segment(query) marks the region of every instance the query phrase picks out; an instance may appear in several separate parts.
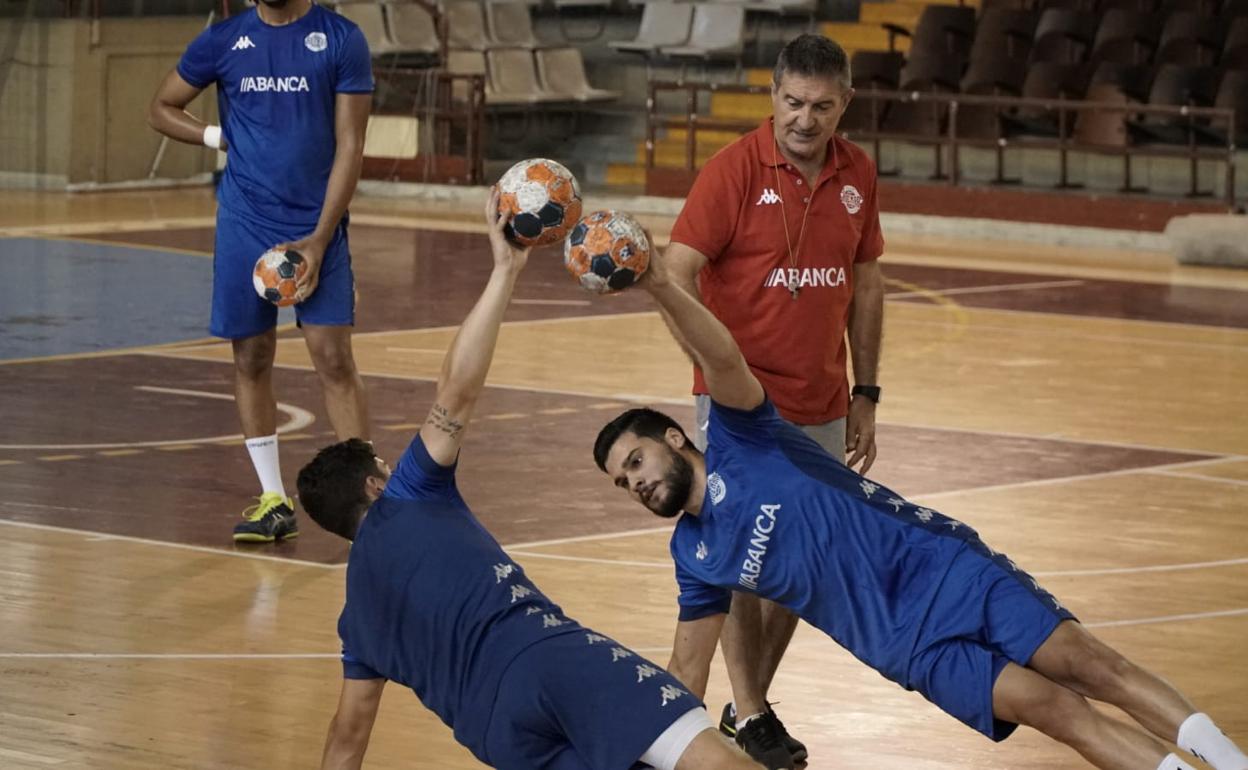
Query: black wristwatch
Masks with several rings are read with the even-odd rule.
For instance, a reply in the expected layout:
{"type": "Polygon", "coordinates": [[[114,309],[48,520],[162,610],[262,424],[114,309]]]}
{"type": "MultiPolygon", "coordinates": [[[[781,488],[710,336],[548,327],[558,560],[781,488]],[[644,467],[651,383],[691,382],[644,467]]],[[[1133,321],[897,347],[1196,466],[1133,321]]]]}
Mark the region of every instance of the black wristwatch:
{"type": "Polygon", "coordinates": [[[851,397],[860,395],[864,396],[876,404],[880,403],[881,393],[881,387],[872,385],[854,385],[851,391],[851,397]]]}

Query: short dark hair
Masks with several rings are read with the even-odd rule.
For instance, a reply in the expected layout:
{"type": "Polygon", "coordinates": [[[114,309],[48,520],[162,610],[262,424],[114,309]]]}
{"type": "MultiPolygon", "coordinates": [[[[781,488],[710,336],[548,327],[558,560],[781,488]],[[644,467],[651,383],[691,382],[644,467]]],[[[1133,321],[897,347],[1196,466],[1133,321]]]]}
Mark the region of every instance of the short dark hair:
{"type": "Polygon", "coordinates": [[[689,440],[682,427],[668,415],[649,408],[634,408],[624,412],[602,428],[596,439],[593,451],[595,462],[602,471],[607,472],[606,459],[611,449],[620,436],[626,433],[632,433],[638,436],[663,441],[667,430],[673,427],[689,440]]]}
{"type": "Polygon", "coordinates": [[[773,72],[773,83],[778,86],[786,72],[806,77],[828,77],[836,79],[846,90],[852,86],[850,63],[845,51],[838,43],[822,35],[806,33],[798,36],[785,45],[778,57],[773,72]]]}
{"type": "Polygon", "coordinates": [[[370,503],[365,491],[366,478],[381,475],[373,445],[356,437],[323,448],[298,474],[297,484],[300,503],[309,516],[321,527],[348,540],[354,540],[360,522],[370,503]]]}

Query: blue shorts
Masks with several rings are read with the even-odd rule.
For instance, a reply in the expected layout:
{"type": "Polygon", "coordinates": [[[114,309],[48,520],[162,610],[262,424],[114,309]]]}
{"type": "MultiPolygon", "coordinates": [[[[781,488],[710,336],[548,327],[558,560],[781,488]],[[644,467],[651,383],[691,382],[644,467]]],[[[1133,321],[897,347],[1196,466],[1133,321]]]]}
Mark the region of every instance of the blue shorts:
{"type": "Polygon", "coordinates": [[[560,635],[532,644],[512,661],[500,681],[498,694],[485,734],[485,759],[497,770],[620,770],[631,767],[671,724],[701,703],[664,669],[607,638],[587,629],[583,632],[560,635]]]}
{"type": "MultiPolygon", "coordinates": [[[[296,241],[310,234],[310,229],[282,229],[238,215],[218,205],[214,253],[213,294],[210,333],[214,336],[230,339],[248,338],[263,333],[277,326],[277,307],[255,293],[252,276],[255,263],[262,253],[278,243],[296,241]]],[[[347,236],[347,219],[345,216],[333,236],[322,261],[318,285],[311,297],[293,307],[299,324],[338,326],[354,324],[354,282],[347,236]]]]}
{"type": "Polygon", "coordinates": [[[942,710],[996,741],[1005,740],[1018,725],[994,718],[991,697],[997,677],[1010,661],[1024,667],[1062,621],[1076,618],[1028,574],[1016,568],[1005,556],[971,550],[958,555],[945,578],[926,619],[910,663],[908,687],[918,691],[942,710]]]}

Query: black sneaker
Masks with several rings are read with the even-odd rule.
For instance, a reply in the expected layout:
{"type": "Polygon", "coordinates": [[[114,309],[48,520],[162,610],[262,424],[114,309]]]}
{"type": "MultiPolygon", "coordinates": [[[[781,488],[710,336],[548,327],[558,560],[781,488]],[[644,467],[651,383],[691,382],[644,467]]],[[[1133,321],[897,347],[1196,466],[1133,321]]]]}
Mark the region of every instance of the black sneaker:
{"type": "Polygon", "coordinates": [[[734,740],[736,735],[735,716],[735,712],[731,703],[724,705],[721,715],[721,719],[718,728],[720,733],[734,740]]]}
{"type": "Polygon", "coordinates": [[[807,761],[808,753],[806,746],[801,742],[790,735],[785,727],[772,707],[772,703],[767,704],[767,714],[774,719],[784,744],[789,751],[795,763],[803,763],[807,761]]]}
{"type": "Polygon", "coordinates": [[[243,511],[244,521],[235,526],[232,538],[237,542],[272,542],[276,540],[291,539],[298,536],[298,529],[293,508],[294,504],[292,498],[284,498],[278,493],[265,493],[259,498],[257,503],[243,511]]]}
{"type": "Polygon", "coordinates": [[[794,761],[792,755],[787,747],[778,721],[770,710],[749,721],[744,727],[736,731],[735,741],[750,757],[770,770],[794,770],[794,761]]]}

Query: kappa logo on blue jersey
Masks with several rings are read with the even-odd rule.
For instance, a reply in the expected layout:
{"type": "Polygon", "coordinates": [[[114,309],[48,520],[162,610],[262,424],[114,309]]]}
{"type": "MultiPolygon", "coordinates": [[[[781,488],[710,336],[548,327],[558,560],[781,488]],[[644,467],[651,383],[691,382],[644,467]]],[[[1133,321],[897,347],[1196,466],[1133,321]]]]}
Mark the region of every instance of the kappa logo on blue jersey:
{"type": "Polygon", "coordinates": [[[695,558],[698,560],[705,560],[708,554],[708,550],[706,545],[703,541],[699,541],[695,553],[695,558]]]}
{"type": "Polygon", "coordinates": [[[327,47],[327,38],[325,34],[320,32],[312,32],[307,35],[305,39],[305,45],[310,51],[317,52],[324,51],[327,47]]]}
{"type": "Polygon", "coordinates": [[[231,49],[235,51],[240,50],[255,48],[255,45],[247,35],[243,35],[237,39],[231,49]]]}
{"type": "Polygon", "coordinates": [[[726,486],[722,478],[717,472],[713,472],[708,476],[707,483],[711,498],[712,504],[717,505],[725,499],[726,495],[726,486]]]}

